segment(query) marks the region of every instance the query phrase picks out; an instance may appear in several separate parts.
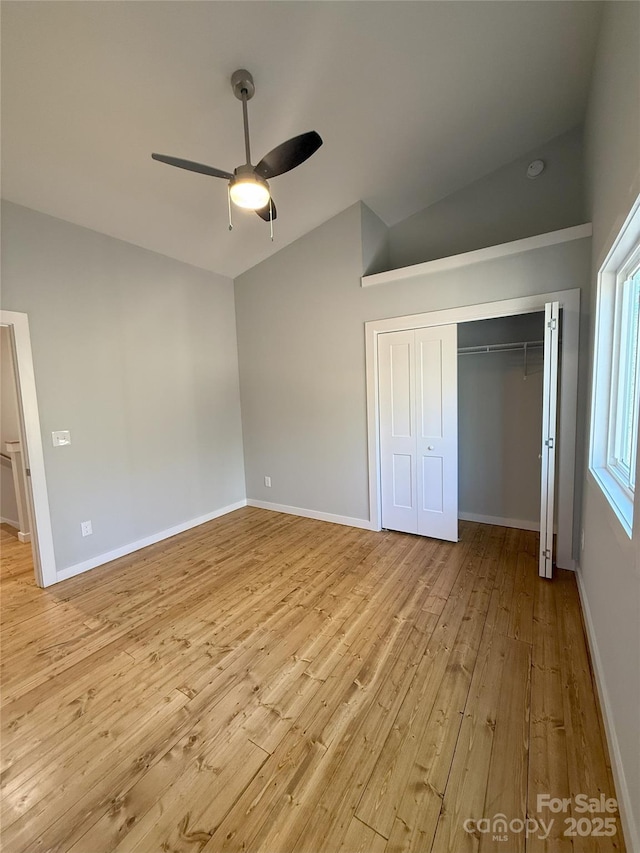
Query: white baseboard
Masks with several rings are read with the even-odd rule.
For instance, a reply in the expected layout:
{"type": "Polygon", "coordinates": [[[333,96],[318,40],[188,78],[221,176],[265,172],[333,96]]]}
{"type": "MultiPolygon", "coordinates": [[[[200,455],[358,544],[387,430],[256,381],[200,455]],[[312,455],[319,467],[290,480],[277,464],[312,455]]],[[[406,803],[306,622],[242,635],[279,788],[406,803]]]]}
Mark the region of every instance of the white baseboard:
{"type": "Polygon", "coordinates": [[[609,750],[621,822],[628,851],[640,851],[640,833],[636,824],[622,760],[621,752],[613,722],[611,704],[604,676],[604,671],[596,639],[595,630],[579,564],[576,568],[576,577],[596,683],[602,712],[606,738],[609,750]]]}
{"type": "Polygon", "coordinates": [[[30,533],[24,533],[20,530],[20,526],[19,521],[11,519],[4,517],[0,517],[0,523],[6,524],[10,526],[18,531],[18,540],[22,543],[28,543],[31,541],[31,537],[30,533]]]}
{"type": "Polygon", "coordinates": [[[313,510],[278,504],[259,500],[247,499],[247,505],[253,507],[260,508],[272,511],[339,524],[369,530],[374,529],[369,520],[345,516],[313,510]]]}
{"type": "Polygon", "coordinates": [[[459,512],[459,519],[461,520],[506,527],[534,531],[539,531],[540,527],[539,522],[535,522],[517,519],[489,516],[472,513],[459,512]]]}
{"type": "Polygon", "coordinates": [[[0,516],[0,524],[7,524],[14,529],[18,531],[18,537],[19,541],[24,543],[31,542],[31,533],[23,533],[20,529],[20,522],[12,518],[5,518],[4,516],[0,516]]]}
{"type": "Polygon", "coordinates": [[[133,542],[114,550],[107,552],[66,568],[57,571],[57,582],[62,581],[154,544],[241,508],[247,505],[246,499],[235,503],[167,529],[161,531],[143,539],[133,542]]]}

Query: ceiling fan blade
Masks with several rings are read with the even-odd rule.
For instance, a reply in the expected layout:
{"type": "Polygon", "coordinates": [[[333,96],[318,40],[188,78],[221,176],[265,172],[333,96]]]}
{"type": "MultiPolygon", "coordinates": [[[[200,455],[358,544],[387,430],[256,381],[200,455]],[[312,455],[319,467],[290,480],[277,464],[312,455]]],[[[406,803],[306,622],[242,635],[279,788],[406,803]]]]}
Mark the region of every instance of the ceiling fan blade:
{"type": "Polygon", "coordinates": [[[317,132],[311,131],[292,138],[281,144],[268,153],[258,164],[255,169],[256,173],[267,180],[284,173],[300,165],[316,152],[324,142],[317,132]]]}
{"type": "Polygon", "coordinates": [[[152,153],[152,158],[157,161],[191,171],[214,177],[223,178],[229,180],[234,176],[231,173],[203,164],[187,160],[155,153],[152,153]]]}
{"type": "Polygon", "coordinates": [[[277,210],[275,204],[271,198],[271,202],[266,205],[262,208],[256,210],[257,215],[265,221],[267,222],[271,221],[275,221],[277,217],[277,210]]]}

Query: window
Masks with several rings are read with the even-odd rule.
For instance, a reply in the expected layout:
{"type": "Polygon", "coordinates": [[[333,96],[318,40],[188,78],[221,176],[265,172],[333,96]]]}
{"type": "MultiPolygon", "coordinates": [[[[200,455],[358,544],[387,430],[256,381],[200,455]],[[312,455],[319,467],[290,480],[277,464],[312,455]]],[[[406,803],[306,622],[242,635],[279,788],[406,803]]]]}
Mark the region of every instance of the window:
{"type": "Polygon", "coordinates": [[[640,204],[636,205],[599,274],[598,287],[590,460],[590,470],[604,492],[627,534],[631,536],[633,516],[640,393],[640,204]]]}

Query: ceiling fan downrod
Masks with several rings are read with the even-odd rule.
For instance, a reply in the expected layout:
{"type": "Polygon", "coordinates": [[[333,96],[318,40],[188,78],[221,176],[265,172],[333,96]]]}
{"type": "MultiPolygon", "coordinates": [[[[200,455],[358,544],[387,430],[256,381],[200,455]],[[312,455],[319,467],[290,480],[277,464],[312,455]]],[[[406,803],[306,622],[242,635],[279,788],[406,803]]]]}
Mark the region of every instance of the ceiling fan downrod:
{"type": "Polygon", "coordinates": [[[245,69],[239,69],[232,74],[231,81],[232,88],[236,97],[242,102],[246,161],[247,166],[251,166],[250,145],[248,118],[248,109],[247,102],[252,98],[255,93],[255,87],[252,75],[245,69]]]}

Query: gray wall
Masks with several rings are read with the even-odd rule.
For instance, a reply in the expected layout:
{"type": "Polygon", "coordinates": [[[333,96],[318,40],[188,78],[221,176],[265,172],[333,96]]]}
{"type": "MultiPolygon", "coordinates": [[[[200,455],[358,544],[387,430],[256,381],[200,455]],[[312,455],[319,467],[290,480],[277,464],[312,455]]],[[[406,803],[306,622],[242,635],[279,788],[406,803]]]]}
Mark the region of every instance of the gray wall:
{"type": "MultiPolygon", "coordinates": [[[[595,481],[585,473],[583,514],[585,545],[581,560],[581,573],[604,677],[604,685],[626,785],[630,835],[627,839],[627,849],[640,850],[640,507],[635,507],[633,540],[628,539],[595,481]]],[[[587,120],[587,162],[590,206],[593,223],[593,310],[595,306],[595,284],[597,272],[640,191],[640,8],[638,3],[604,3],[604,14],[587,120]]]]}
{"type": "Polygon", "coordinates": [[[362,255],[361,238],[361,205],[353,206],[235,280],[247,497],[357,518],[368,518],[366,438],[364,434],[364,333],[360,319],[362,255]],[[264,487],[264,475],[272,476],[272,488],[264,487]]]}
{"type": "MultiPolygon", "coordinates": [[[[542,432],[542,381],[543,349],[532,349],[527,354],[526,376],[524,365],[524,351],[460,354],[458,360],[459,467],[459,512],[538,525],[540,517],[540,455],[542,432]]],[[[460,324],[458,328],[458,346],[462,347],[525,341],[540,341],[544,336],[544,315],[539,313],[460,324]]]]}
{"type": "Polygon", "coordinates": [[[477,249],[583,223],[588,220],[584,196],[582,129],[577,128],[536,148],[503,167],[392,227],[389,233],[390,268],[396,268],[477,249]],[[534,181],[526,177],[527,165],[534,159],[543,159],[546,164],[545,172],[534,181]]]}
{"type": "MultiPolygon", "coordinates": [[[[236,279],[236,302],[247,492],[248,498],[363,519],[369,519],[366,414],[364,322],[371,320],[588,285],[590,240],[567,243],[478,265],[389,285],[361,288],[363,207],[357,204],[236,279]],[[264,487],[263,476],[272,476],[272,488],[264,487]]],[[[370,245],[369,256],[376,256],[370,245]]]]}
{"type": "Polygon", "coordinates": [[[231,280],[19,206],[2,202],[2,261],[3,309],[27,313],[29,319],[57,567],[63,569],[244,499],[244,482],[235,331],[233,286],[231,280]],[[51,430],[70,429],[72,446],[52,448],[51,430]],[[79,523],[92,519],[94,535],[82,539],[79,523]]]}

